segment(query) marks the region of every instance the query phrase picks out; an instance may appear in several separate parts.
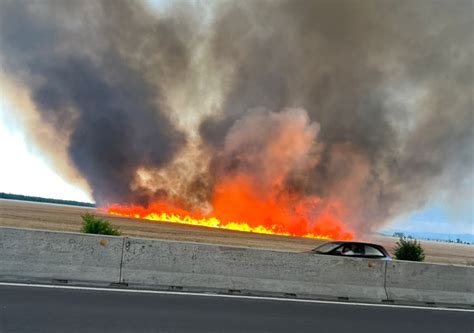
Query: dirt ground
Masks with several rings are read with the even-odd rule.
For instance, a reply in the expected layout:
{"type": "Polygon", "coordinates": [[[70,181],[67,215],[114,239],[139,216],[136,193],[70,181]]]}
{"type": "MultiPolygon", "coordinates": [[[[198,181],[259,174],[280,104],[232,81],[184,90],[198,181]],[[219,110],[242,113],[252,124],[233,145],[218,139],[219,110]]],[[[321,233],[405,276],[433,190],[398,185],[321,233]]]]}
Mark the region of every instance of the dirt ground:
{"type": "MultiPolygon", "coordinates": [[[[319,240],[291,237],[258,234],[202,227],[182,225],[178,224],[117,217],[108,215],[94,209],[78,207],[0,199],[0,226],[74,232],[79,232],[81,225],[81,213],[90,212],[99,215],[103,215],[122,231],[123,235],[135,237],[195,242],[214,244],[262,248],[282,251],[292,251],[297,252],[309,250],[324,242],[319,240]]],[[[470,245],[425,241],[421,241],[426,253],[426,262],[445,263],[474,266],[474,246],[470,245]]],[[[396,239],[391,237],[372,236],[368,240],[381,244],[389,251],[394,247],[396,239]]]]}

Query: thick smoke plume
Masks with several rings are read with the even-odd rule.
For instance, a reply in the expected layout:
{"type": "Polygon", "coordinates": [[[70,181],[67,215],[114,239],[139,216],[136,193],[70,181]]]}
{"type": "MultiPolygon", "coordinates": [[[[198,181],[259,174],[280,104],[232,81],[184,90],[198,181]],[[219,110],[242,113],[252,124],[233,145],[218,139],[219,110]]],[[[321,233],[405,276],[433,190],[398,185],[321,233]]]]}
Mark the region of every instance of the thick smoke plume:
{"type": "Polygon", "coordinates": [[[197,2],[174,2],[158,10],[138,1],[5,1],[0,1],[0,44],[1,78],[28,92],[40,120],[37,124],[26,123],[32,139],[41,146],[41,129],[50,127],[63,141],[64,147],[42,147],[52,159],[65,148],[71,165],[86,180],[97,203],[136,203],[144,205],[163,199],[188,209],[212,212],[215,193],[233,177],[245,177],[260,195],[288,196],[302,203],[309,198],[318,198],[317,210],[340,206],[338,215],[350,229],[360,233],[381,225],[399,214],[419,208],[438,190],[459,192],[472,185],[474,130],[473,113],[473,1],[456,0],[448,2],[434,1],[227,1],[203,5],[197,2]]]}

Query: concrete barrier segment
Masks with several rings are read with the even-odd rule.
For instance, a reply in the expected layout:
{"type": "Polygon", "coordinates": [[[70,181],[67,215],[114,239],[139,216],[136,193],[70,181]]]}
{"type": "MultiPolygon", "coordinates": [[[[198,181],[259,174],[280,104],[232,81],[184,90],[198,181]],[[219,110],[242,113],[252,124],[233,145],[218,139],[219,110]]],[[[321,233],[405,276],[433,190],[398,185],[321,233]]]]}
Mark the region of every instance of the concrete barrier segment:
{"type": "Polygon", "coordinates": [[[0,228],[0,280],[7,280],[41,281],[60,280],[89,281],[95,282],[116,283],[120,281],[120,267],[123,243],[122,237],[44,231],[9,228],[0,228]]]}
{"type": "Polygon", "coordinates": [[[201,244],[128,238],[125,244],[121,282],[133,285],[160,287],[172,286],[196,290],[214,290],[252,292],[257,293],[262,292],[310,296],[315,298],[322,297],[379,301],[386,299],[384,285],[385,261],[340,258],[319,255],[281,252],[267,250],[229,247],[201,244]]]}
{"type": "Polygon", "coordinates": [[[388,298],[395,301],[412,302],[457,304],[474,305],[474,267],[425,263],[398,261],[392,261],[388,263],[386,275],[386,289],[388,298]]]}

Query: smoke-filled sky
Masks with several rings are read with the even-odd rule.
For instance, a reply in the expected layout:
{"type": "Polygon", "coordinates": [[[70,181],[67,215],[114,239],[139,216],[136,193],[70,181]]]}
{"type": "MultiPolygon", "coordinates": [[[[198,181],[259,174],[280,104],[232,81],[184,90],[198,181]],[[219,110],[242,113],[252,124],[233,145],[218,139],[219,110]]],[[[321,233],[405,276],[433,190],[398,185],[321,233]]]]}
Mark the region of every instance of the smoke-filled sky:
{"type": "Polygon", "coordinates": [[[80,190],[101,205],[116,203],[148,205],[157,201],[167,201],[190,210],[209,212],[216,208],[216,195],[236,182],[250,183],[252,193],[293,206],[298,214],[317,219],[322,212],[332,211],[352,230],[361,233],[386,227],[391,222],[421,221],[436,228],[473,232],[473,154],[474,148],[473,95],[474,1],[352,1],[344,0],[155,2],[155,7],[136,1],[4,1],[0,1],[0,82],[2,103],[1,152],[8,162],[2,163],[0,191],[26,193],[48,179],[61,188],[47,196],[84,198],[80,190]],[[17,157],[28,146],[29,158],[17,157]],[[419,212],[427,211],[426,220],[419,212]],[[442,213],[432,216],[433,209],[442,213]]]}

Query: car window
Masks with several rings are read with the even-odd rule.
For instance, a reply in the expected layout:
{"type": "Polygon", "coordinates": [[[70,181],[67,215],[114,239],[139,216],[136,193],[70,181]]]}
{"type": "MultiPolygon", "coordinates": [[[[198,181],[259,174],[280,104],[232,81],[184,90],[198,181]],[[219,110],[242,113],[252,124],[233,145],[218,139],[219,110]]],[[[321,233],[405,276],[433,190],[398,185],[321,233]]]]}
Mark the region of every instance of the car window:
{"type": "Polygon", "coordinates": [[[357,256],[364,255],[364,249],[363,245],[359,244],[348,243],[340,246],[335,252],[338,254],[346,256],[357,256]]]}
{"type": "Polygon", "coordinates": [[[340,243],[327,243],[318,247],[313,250],[315,252],[324,253],[328,253],[332,251],[334,249],[340,245],[340,243]]]}
{"type": "Polygon", "coordinates": [[[355,255],[364,255],[364,247],[362,245],[358,244],[353,244],[352,248],[355,255]]]}
{"type": "Polygon", "coordinates": [[[365,246],[365,255],[370,256],[384,257],[385,255],[379,250],[372,246],[366,245],[365,246]]]}

